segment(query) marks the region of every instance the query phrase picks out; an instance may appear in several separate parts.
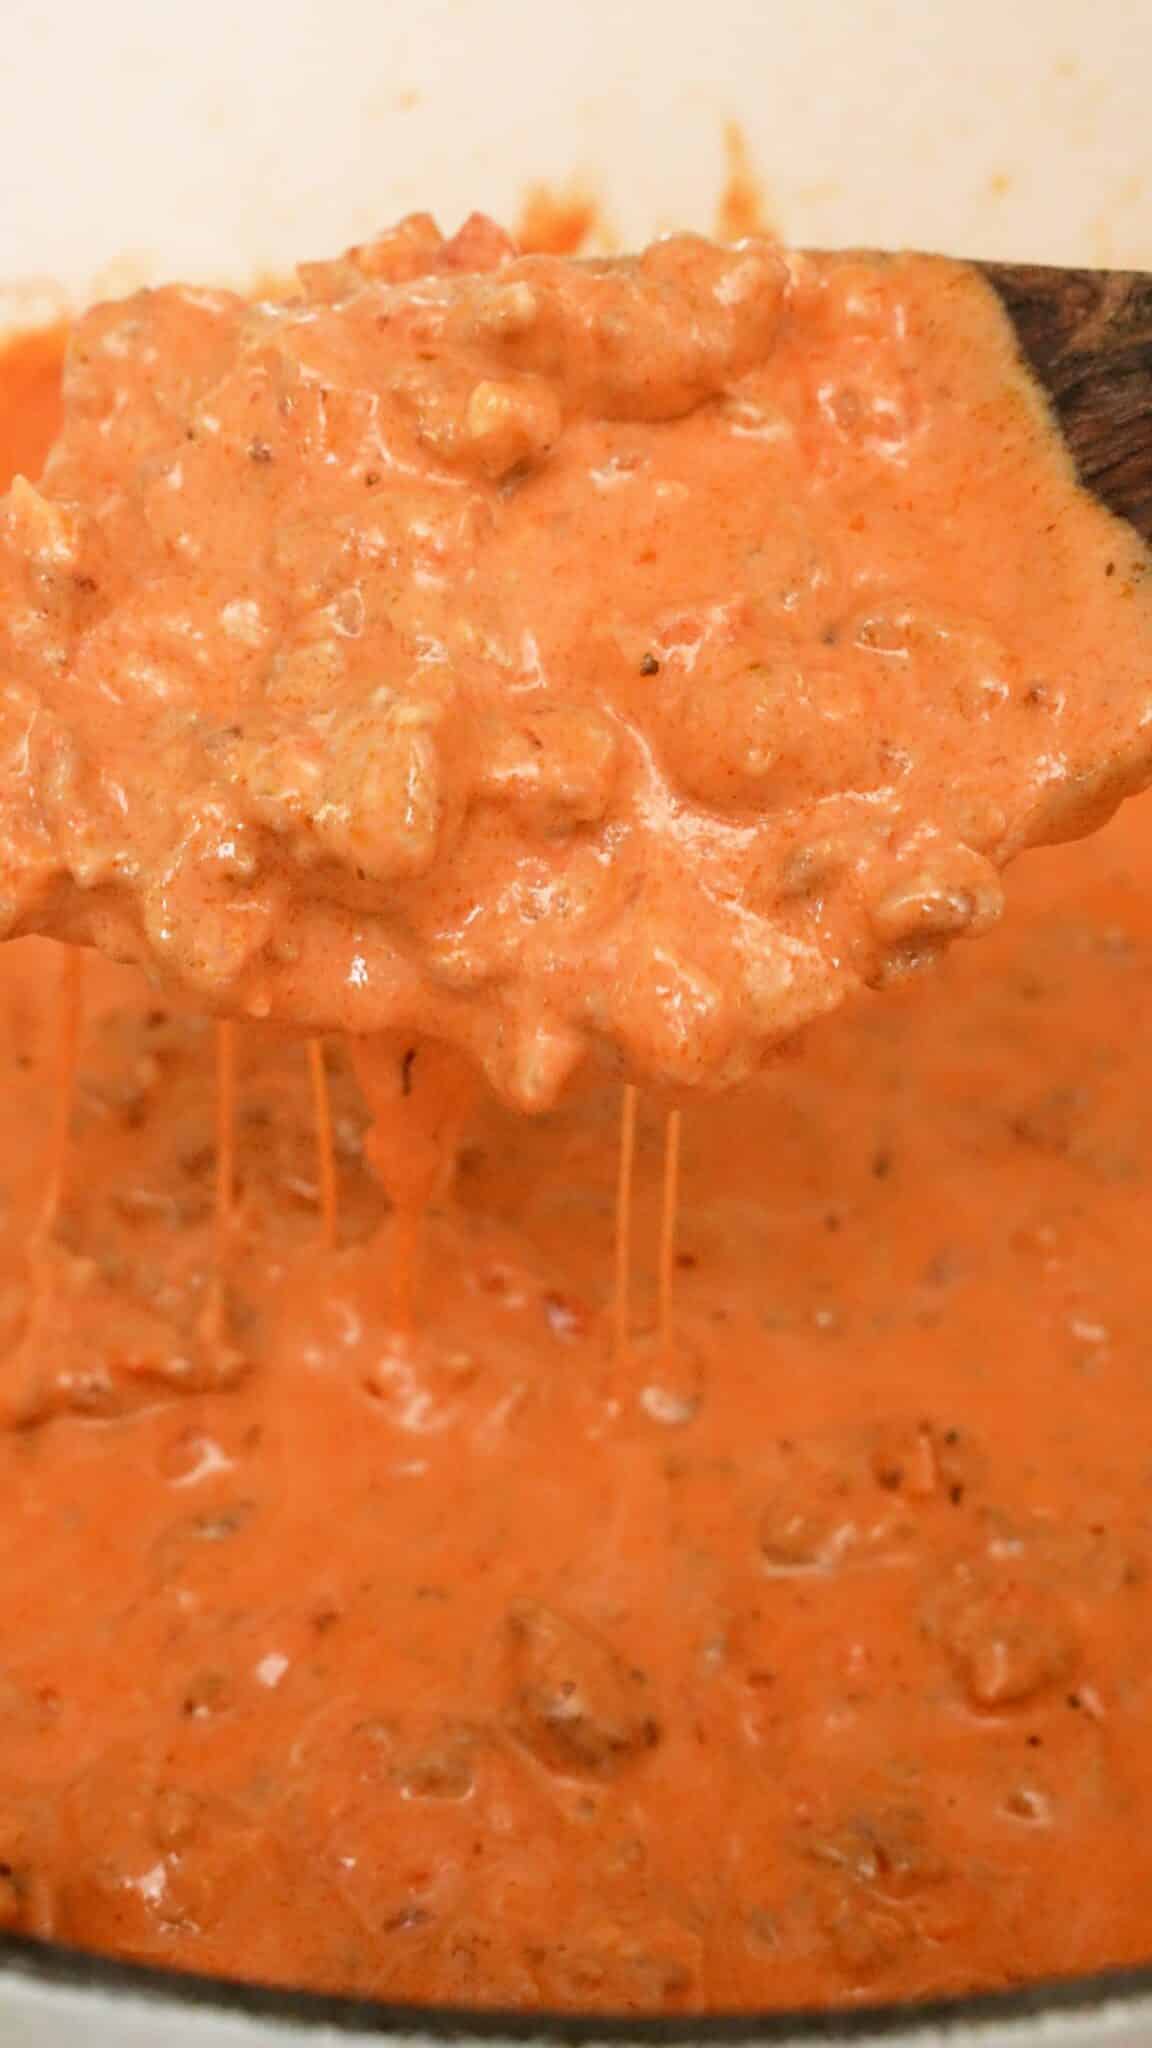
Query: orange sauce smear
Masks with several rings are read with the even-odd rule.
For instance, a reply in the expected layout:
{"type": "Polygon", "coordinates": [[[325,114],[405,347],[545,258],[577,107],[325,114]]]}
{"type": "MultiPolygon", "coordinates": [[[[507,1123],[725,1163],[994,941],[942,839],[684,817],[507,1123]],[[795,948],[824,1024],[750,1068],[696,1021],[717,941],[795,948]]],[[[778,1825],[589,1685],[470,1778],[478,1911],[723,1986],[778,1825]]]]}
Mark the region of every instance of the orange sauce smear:
{"type": "Polygon", "coordinates": [[[577,181],[562,188],[542,182],[532,186],[526,195],[515,227],[515,241],[524,253],[575,255],[595,246],[605,249],[611,247],[612,235],[599,200],[577,181]]]}
{"type": "Polygon", "coordinates": [[[726,175],[717,208],[715,231],[718,240],[735,242],[747,237],[771,232],[773,224],[765,190],[756,170],[748,141],[740,122],[729,121],[724,132],[726,175]]]}
{"type": "MultiPolygon", "coordinates": [[[[454,1189],[423,1173],[422,1291],[437,1347],[398,1338],[377,1239],[387,1200],[366,1159],[364,1106],[345,1050],[246,1025],[225,1048],[222,1117],[213,1027],[156,999],[133,972],[90,962],[74,1084],[51,947],[24,939],[0,953],[0,1024],[6,1092],[0,1160],[0,1349],[36,1397],[0,1436],[0,1919],[8,1926],[153,1963],[403,1998],[644,2012],[913,1998],[1143,1959],[1152,1951],[1152,1651],[1146,1191],[1152,1169],[1152,907],[1148,811],[1133,804],[1097,839],[1026,863],[1003,929],[936,975],[815,1031],[802,1061],[685,1122],[626,1095],[606,1086],[533,1123],[484,1104],[468,1124],[454,1189]],[[228,1355],[196,1346],[223,1255],[228,1267],[228,1355]],[[54,1185],[50,1287],[28,1273],[47,1183],[54,1185]]],[[[15,342],[0,367],[1,466],[33,470],[56,425],[59,334],[15,342]]],[[[402,1126],[407,1084],[381,1072],[368,1085],[402,1126]]]]}
{"type": "MultiPolygon", "coordinates": [[[[529,188],[516,223],[515,239],[522,252],[573,256],[593,249],[608,250],[613,246],[613,234],[600,200],[576,178],[563,185],[540,182],[529,188]]],[[[725,175],[716,208],[714,231],[717,240],[731,242],[772,232],[775,225],[765,187],[756,169],[753,154],[742,124],[732,119],[724,125],[725,175]]]]}

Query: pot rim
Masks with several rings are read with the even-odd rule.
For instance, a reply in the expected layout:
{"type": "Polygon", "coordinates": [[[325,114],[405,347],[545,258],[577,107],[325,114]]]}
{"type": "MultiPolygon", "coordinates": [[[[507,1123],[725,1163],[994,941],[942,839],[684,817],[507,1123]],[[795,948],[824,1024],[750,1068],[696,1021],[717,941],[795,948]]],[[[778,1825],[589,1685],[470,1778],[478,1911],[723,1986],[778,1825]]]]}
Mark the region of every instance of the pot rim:
{"type": "Polygon", "coordinates": [[[276,1987],[137,1964],[12,1934],[0,1934],[0,2006],[4,1977],[14,1977],[36,1987],[175,2008],[210,2009],[225,2015],[338,2034],[424,2037],[443,2042],[465,2039],[570,2043],[734,2044],[896,2039],[930,2031],[938,2034],[987,2026],[1017,2030],[1030,2022],[1070,2019],[1107,2008],[1152,2001],[1152,1963],[1042,1981],[1025,1987],[916,2002],[886,2002],[841,2008],[774,2008],[745,2012],[653,2016],[398,2003],[348,1995],[276,1987]]]}

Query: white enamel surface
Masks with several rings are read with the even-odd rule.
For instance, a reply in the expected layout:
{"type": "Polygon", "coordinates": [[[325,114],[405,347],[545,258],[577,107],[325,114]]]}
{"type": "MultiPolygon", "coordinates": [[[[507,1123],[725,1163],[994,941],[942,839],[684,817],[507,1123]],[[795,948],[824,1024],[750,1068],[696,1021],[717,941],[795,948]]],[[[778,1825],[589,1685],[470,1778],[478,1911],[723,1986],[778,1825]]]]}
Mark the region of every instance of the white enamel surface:
{"type": "Polygon", "coordinates": [[[527,176],[590,178],[625,240],[666,224],[707,224],[722,171],[722,124],[743,123],[780,220],[797,240],[921,245],[1040,259],[1152,265],[1152,163],[1147,97],[1152,71],[1150,0],[676,0],[584,0],[568,7],[521,0],[145,0],[6,0],[0,56],[0,278],[64,280],[76,292],[108,272],[217,277],[332,249],[401,210],[430,203],[448,223],[473,204],[510,213],[527,176]]]}
{"type": "MultiPolygon", "coordinates": [[[[8,0],[0,10],[0,326],[53,303],[166,275],[239,280],[305,252],[328,253],[403,210],[430,205],[448,226],[474,205],[511,217],[528,179],[582,180],[600,199],[624,242],[674,224],[709,226],[724,173],[723,124],[740,121],[778,221],[797,241],[918,245],[982,255],[1152,267],[1152,0],[624,0],[422,0],[61,0],[8,0]]],[[[47,1985],[0,1974],[1,2048],[272,2048],[282,2042],[352,2044],[366,2037],[47,1985]]],[[[1137,2048],[1152,2043],[1152,2007],[1134,2001],[1056,2019],[962,2031],[984,2048],[1137,2048]]],[[[917,2029],[899,2037],[918,2048],[948,2037],[917,2029]]]]}

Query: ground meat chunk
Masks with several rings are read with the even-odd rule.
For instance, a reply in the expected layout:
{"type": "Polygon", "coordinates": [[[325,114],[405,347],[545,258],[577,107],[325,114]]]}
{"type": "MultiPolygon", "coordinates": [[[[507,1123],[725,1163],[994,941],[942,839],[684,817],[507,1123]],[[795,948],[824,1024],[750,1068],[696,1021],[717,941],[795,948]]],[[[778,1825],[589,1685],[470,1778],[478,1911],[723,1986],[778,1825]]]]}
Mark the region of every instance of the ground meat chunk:
{"type": "Polygon", "coordinates": [[[1012,1559],[961,1564],[940,1603],[935,1626],[969,1703],[978,1710],[994,1712],[1031,1702],[1054,1690],[1072,1677],[1078,1663],[1078,1644],[1073,1626],[1052,1586],[1037,1582],[1012,1559]]]}
{"type": "Polygon", "coordinates": [[[509,1714],[517,1738],[550,1770],[565,1774],[611,1777],[635,1762],[659,1743],[661,1732],[646,1675],[630,1666],[617,1650],[592,1629],[545,1606],[522,1602],[508,1616],[509,1714]]]}
{"type": "Polygon", "coordinates": [[[948,1874],[944,1860],[932,1843],[925,1814],[917,1808],[904,1805],[854,1815],[840,1827],[815,1833],[808,1844],[808,1853],[819,1865],[837,1870],[855,1884],[887,1899],[902,1899],[939,1882],[948,1874]]]}

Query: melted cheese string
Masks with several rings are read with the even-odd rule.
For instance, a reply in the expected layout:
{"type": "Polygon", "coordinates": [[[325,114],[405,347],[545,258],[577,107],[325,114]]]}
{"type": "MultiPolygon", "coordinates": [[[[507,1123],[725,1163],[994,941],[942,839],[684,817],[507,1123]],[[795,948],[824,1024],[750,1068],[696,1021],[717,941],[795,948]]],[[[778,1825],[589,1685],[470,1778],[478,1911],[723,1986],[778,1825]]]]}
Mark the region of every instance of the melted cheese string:
{"type": "Polygon", "coordinates": [[[321,1220],[321,1243],[326,1250],[334,1250],[337,1240],[338,1214],[338,1195],[330,1095],[323,1040],[313,1037],[308,1043],[308,1051],[316,1144],[321,1220]]]}
{"type": "Polygon", "coordinates": [[[222,1252],[229,1240],[234,1216],[235,1196],[235,1102],[236,1098],[235,1029],[232,1021],[218,1022],[216,1029],[216,1220],[218,1241],[222,1252]]]}
{"type": "Polygon", "coordinates": [[[55,1231],[67,1192],[73,1135],[73,1125],[86,967],[85,954],[75,947],[61,947],[57,996],[57,1039],[54,1062],[53,1111],[40,1236],[49,1238],[55,1231]]]}
{"type": "Polygon", "coordinates": [[[672,1109],[666,1119],[658,1276],[658,1336],[661,1353],[668,1353],[672,1343],[672,1302],[678,1220],[682,1115],[680,1109],[672,1109]]]}
{"type": "Polygon", "coordinates": [[[211,1340],[218,1345],[223,1339],[226,1282],[230,1263],[235,1209],[235,1124],[236,1078],[235,1027],[231,1020],[223,1020],[216,1025],[216,1183],[215,1194],[216,1262],[208,1318],[211,1340]]]}
{"type": "Polygon", "coordinates": [[[622,1090],[615,1209],[613,1325],[613,1350],[615,1361],[620,1364],[627,1355],[629,1336],[632,1239],[632,1196],[634,1173],[637,1103],[637,1090],[634,1084],[626,1084],[622,1090]]]}

